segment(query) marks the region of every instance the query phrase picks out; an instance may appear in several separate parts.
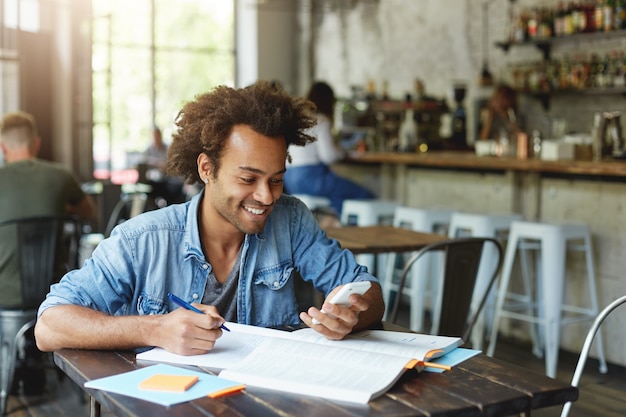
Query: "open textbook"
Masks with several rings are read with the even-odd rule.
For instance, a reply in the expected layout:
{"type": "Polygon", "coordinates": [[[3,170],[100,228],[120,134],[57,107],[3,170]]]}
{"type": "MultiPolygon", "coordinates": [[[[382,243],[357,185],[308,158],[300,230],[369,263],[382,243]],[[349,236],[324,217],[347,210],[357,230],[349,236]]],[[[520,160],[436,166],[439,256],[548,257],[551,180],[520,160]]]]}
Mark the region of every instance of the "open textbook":
{"type": "Polygon", "coordinates": [[[138,354],[136,359],[202,366],[221,370],[219,376],[254,386],[342,401],[365,403],[387,391],[407,369],[420,365],[422,361],[442,356],[464,343],[460,338],[378,330],[368,330],[351,335],[340,341],[330,341],[310,328],[289,332],[226,322],[231,332],[224,332],[212,351],[204,355],[186,356],[173,354],[158,348],[138,354]]]}

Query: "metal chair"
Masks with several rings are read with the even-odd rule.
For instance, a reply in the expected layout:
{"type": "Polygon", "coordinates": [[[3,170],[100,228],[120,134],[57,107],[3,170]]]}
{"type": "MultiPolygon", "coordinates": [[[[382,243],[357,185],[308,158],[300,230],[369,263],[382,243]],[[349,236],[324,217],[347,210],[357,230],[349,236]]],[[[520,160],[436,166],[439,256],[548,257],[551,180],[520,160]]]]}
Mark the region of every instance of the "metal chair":
{"type": "Polygon", "coordinates": [[[76,250],[80,228],[77,219],[61,216],[50,216],[48,217],[35,217],[11,220],[0,223],[1,239],[16,239],[18,243],[16,253],[12,255],[17,258],[20,285],[21,286],[21,300],[17,305],[0,306],[0,416],[5,414],[8,394],[12,385],[17,355],[24,344],[24,334],[35,325],[38,307],[49,291],[50,286],[56,277],[57,258],[64,261],[63,269],[74,268],[77,257],[76,250]]]}
{"type": "MultiPolygon", "coordinates": [[[[406,279],[413,265],[427,254],[433,251],[442,251],[444,255],[442,273],[438,281],[431,330],[431,334],[461,337],[467,345],[474,325],[485,304],[488,294],[496,279],[502,266],[503,252],[501,242],[495,238],[481,237],[451,239],[434,243],[426,246],[415,254],[407,261],[395,290],[396,294],[390,318],[391,323],[396,323],[398,310],[406,279]],[[486,245],[492,245],[496,251],[495,265],[490,265],[492,269],[489,282],[485,288],[476,287],[477,279],[483,251],[486,245]]],[[[419,277],[419,279],[429,279],[429,277],[419,277]]]]}
{"type": "MultiPolygon", "coordinates": [[[[420,262],[411,272],[412,276],[411,281],[417,285],[411,285],[411,290],[404,293],[409,296],[410,303],[409,328],[414,331],[422,331],[424,324],[424,314],[426,303],[434,298],[435,293],[434,289],[435,285],[434,280],[440,260],[439,254],[432,253],[429,260],[420,262]],[[433,280],[420,280],[416,278],[427,273],[433,280]]],[[[446,234],[452,214],[451,210],[435,208],[421,208],[397,206],[394,213],[393,226],[401,227],[420,232],[446,234]]],[[[388,256],[384,277],[381,281],[384,301],[388,306],[390,295],[390,290],[393,286],[394,279],[398,278],[404,265],[404,260],[409,258],[412,253],[400,253],[392,252],[388,256]]]]}
{"type": "Polygon", "coordinates": [[[148,194],[144,193],[135,193],[131,194],[123,194],[118,202],[113,209],[107,223],[104,235],[106,237],[110,236],[113,229],[116,226],[131,218],[148,210],[150,210],[148,202],[148,194]]]}
{"type": "MultiPolygon", "coordinates": [[[[609,314],[619,306],[626,303],[626,295],[624,295],[614,301],[604,308],[596,317],[591,327],[588,332],[583,345],[575,370],[571,383],[572,386],[578,387],[582,375],[594,338],[600,327],[609,314]]],[[[561,415],[561,417],[567,417],[573,403],[569,402],[564,405],[561,415]]]]}

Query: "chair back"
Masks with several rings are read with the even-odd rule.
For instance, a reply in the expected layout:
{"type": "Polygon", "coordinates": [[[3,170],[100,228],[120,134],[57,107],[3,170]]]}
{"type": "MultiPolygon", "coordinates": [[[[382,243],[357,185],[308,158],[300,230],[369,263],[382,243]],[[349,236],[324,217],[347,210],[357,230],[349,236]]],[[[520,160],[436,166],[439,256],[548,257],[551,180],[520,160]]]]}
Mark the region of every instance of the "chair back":
{"type": "MultiPolygon", "coordinates": [[[[571,384],[573,386],[578,387],[594,338],[601,325],[610,313],[618,307],[626,303],[626,295],[624,295],[615,300],[604,308],[596,317],[591,327],[587,333],[574,373],[571,384]]],[[[567,417],[573,403],[569,402],[564,405],[561,413],[561,417],[567,417]]]]}
{"type": "MultiPolygon", "coordinates": [[[[439,251],[444,253],[444,262],[440,284],[438,300],[434,309],[434,315],[438,315],[433,321],[439,325],[430,332],[441,335],[460,337],[467,343],[475,322],[486,302],[488,294],[496,279],[502,266],[503,256],[502,244],[496,238],[478,237],[451,239],[430,244],[418,251],[407,261],[401,275],[390,319],[392,323],[396,322],[402,291],[408,274],[412,266],[427,253],[439,251]],[[485,245],[492,245],[496,250],[496,260],[493,271],[489,276],[489,282],[485,285],[480,294],[473,294],[478,290],[477,281],[479,267],[485,245]]],[[[427,279],[426,276],[418,279],[427,279]]]]}
{"type": "Polygon", "coordinates": [[[151,209],[148,205],[148,195],[145,193],[137,193],[133,194],[123,194],[120,199],[113,209],[106,225],[104,236],[109,237],[113,229],[116,226],[131,218],[148,210],[151,209]]]}
{"type": "Polygon", "coordinates": [[[18,269],[20,274],[22,302],[19,308],[24,309],[36,309],[46,296],[55,277],[57,261],[60,255],[65,263],[64,268],[68,270],[76,266],[76,254],[79,229],[79,222],[72,217],[62,216],[41,216],[10,220],[0,223],[0,228],[6,229],[5,238],[14,233],[14,237],[17,241],[17,249],[16,253],[18,269]],[[58,244],[63,242],[63,247],[58,244]]]}

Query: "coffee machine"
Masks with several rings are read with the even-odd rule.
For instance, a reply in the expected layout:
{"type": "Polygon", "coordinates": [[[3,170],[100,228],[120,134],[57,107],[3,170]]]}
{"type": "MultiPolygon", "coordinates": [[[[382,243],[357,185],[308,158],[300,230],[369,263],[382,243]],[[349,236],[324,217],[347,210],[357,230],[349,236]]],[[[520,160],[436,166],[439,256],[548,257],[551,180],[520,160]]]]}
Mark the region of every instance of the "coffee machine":
{"type": "Polygon", "coordinates": [[[450,147],[454,149],[463,149],[467,147],[467,113],[463,103],[466,95],[466,85],[458,83],[453,86],[453,95],[456,106],[452,114],[452,133],[450,139],[449,138],[450,147]]]}

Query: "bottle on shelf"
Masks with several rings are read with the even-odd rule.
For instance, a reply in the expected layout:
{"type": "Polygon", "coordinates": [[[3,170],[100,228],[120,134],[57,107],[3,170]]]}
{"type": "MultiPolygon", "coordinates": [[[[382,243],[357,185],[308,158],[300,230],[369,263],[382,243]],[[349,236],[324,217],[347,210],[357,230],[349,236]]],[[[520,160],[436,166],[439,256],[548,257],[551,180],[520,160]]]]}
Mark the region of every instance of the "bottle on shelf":
{"type": "Polygon", "coordinates": [[[574,34],[575,22],[574,23],[575,16],[573,3],[569,2],[566,8],[563,20],[563,35],[568,36],[574,34]]]}
{"type": "Polygon", "coordinates": [[[516,140],[516,157],[519,159],[528,159],[529,150],[529,146],[528,135],[523,132],[518,132],[516,140]]]}
{"type": "Polygon", "coordinates": [[[554,27],[553,31],[555,36],[564,36],[564,30],[565,8],[564,3],[560,0],[557,4],[556,10],[554,14],[554,21],[553,25],[554,27]]]}
{"type": "Polygon", "coordinates": [[[618,0],[615,2],[614,17],[614,30],[620,30],[626,28],[626,0],[618,0]]]}
{"type": "Polygon", "coordinates": [[[603,10],[603,30],[606,32],[614,30],[614,20],[615,0],[605,0],[603,10]]]}
{"type": "Polygon", "coordinates": [[[596,31],[603,31],[604,29],[604,0],[596,0],[596,2],[594,12],[594,19],[596,31]]]}
{"type": "Polygon", "coordinates": [[[541,151],[542,141],[541,136],[539,130],[533,130],[532,135],[532,157],[538,160],[541,156],[541,151]]]}
{"type": "Polygon", "coordinates": [[[536,38],[538,34],[539,19],[540,13],[538,7],[533,7],[530,11],[528,20],[527,25],[528,38],[532,40],[536,38]]]}
{"type": "Polygon", "coordinates": [[[399,142],[399,152],[410,152],[414,151],[418,141],[418,127],[415,121],[414,116],[414,111],[412,107],[408,107],[405,111],[404,118],[400,126],[398,134],[399,142]]]}
{"type": "Polygon", "coordinates": [[[592,0],[587,0],[582,7],[585,14],[585,25],[583,29],[583,33],[588,33],[595,32],[596,30],[595,10],[595,6],[592,0]]]}

